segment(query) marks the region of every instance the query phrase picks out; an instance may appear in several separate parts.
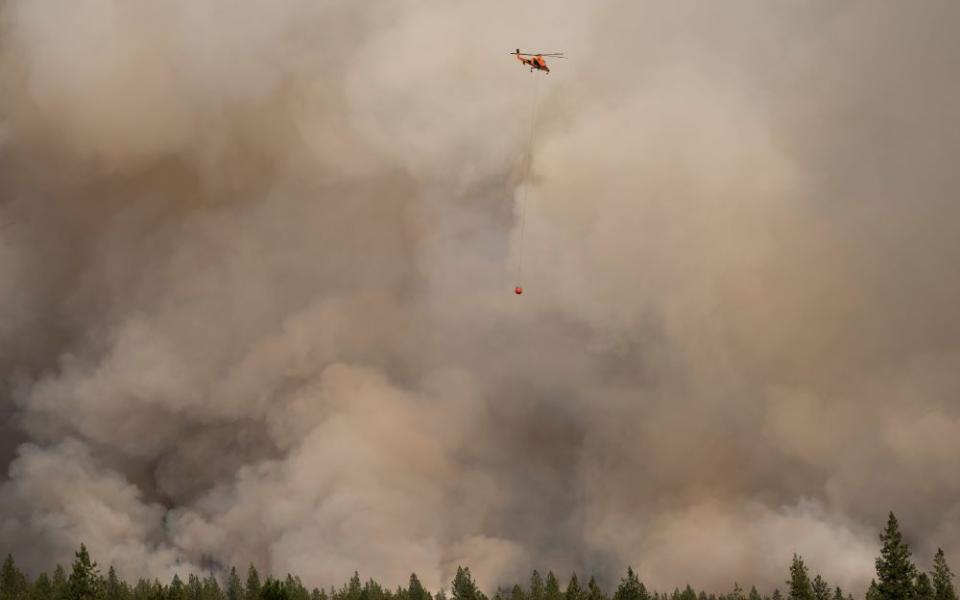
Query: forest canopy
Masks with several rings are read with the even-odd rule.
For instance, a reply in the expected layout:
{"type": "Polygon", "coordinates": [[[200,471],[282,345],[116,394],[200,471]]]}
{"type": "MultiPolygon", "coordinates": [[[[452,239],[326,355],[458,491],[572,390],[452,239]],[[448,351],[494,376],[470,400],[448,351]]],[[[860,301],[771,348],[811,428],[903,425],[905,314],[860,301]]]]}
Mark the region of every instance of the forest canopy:
{"type": "MultiPolygon", "coordinates": [[[[133,583],[122,580],[111,565],[104,574],[82,543],[68,574],[62,565],[57,565],[52,574],[41,573],[32,580],[18,568],[12,554],[8,555],[0,570],[0,600],[490,600],[471,573],[469,567],[460,566],[448,589],[440,589],[432,593],[424,588],[416,574],[411,574],[408,585],[391,590],[372,579],[362,581],[358,572],[339,587],[308,589],[297,575],[288,574],[282,579],[267,574],[265,580],[251,563],[243,579],[236,568],[198,575],[190,572],[185,582],[178,573],[168,583],[142,578],[133,583]]],[[[954,576],[941,549],[936,552],[929,574],[913,563],[911,551],[901,532],[896,517],[890,512],[887,524],[880,535],[881,549],[876,561],[876,577],[862,596],[829,584],[820,573],[813,575],[801,556],[794,553],[785,586],[762,594],[752,585],[748,592],[736,581],[731,591],[722,593],[694,590],[690,585],[668,592],[647,589],[631,566],[611,594],[600,586],[593,576],[583,585],[575,572],[563,587],[554,573],[533,571],[527,583],[497,588],[491,600],[858,600],[958,600],[952,581],[954,576]]]]}

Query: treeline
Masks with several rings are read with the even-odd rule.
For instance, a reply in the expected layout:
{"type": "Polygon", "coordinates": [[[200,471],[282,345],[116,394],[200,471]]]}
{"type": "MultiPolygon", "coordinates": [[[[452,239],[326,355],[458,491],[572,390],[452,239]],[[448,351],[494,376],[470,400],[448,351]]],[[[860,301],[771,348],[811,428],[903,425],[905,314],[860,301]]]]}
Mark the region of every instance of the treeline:
{"type": "MultiPolygon", "coordinates": [[[[219,578],[211,574],[201,578],[191,573],[185,583],[177,574],[167,585],[155,580],[140,579],[134,584],[121,580],[112,566],[102,575],[82,544],[68,574],[59,564],[51,575],[42,573],[32,581],[18,569],[12,556],[8,556],[0,569],[0,600],[490,600],[479,588],[468,568],[459,567],[448,591],[442,589],[432,594],[424,588],[415,574],[411,574],[408,586],[390,590],[371,579],[362,583],[357,572],[341,587],[307,589],[298,577],[289,574],[283,579],[268,577],[262,581],[258,572],[251,564],[243,581],[234,567],[219,578]]],[[[498,589],[492,600],[854,600],[854,596],[830,585],[818,574],[812,578],[802,558],[794,554],[784,593],[778,587],[769,595],[761,595],[754,586],[747,592],[736,582],[729,593],[717,595],[695,590],[689,586],[669,592],[649,591],[631,567],[610,597],[592,576],[584,586],[573,573],[564,589],[551,571],[544,576],[534,570],[527,585],[498,589]]],[[[953,577],[942,550],[938,550],[933,560],[933,569],[929,574],[917,568],[911,559],[910,549],[903,539],[895,516],[891,513],[886,527],[880,536],[882,548],[876,563],[877,575],[866,592],[864,600],[958,600],[952,581],[953,577]]]]}

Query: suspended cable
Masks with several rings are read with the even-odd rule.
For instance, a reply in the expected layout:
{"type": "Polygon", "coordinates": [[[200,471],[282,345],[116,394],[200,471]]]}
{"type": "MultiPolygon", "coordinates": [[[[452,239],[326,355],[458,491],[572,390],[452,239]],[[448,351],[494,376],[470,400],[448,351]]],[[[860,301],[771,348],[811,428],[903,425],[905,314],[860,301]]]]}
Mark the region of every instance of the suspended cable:
{"type": "Polygon", "coordinates": [[[519,207],[520,219],[520,236],[518,250],[517,284],[514,292],[519,295],[524,291],[522,285],[524,250],[526,209],[528,192],[530,187],[530,173],[532,166],[533,143],[535,130],[538,105],[538,94],[540,77],[534,77],[533,101],[530,116],[530,127],[523,181],[523,190],[519,207]]]}

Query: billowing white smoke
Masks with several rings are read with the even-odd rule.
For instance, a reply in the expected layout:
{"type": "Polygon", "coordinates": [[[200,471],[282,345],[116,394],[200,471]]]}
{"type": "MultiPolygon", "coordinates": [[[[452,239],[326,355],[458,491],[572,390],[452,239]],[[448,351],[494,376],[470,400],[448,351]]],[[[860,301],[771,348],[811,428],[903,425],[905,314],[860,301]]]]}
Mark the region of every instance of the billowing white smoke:
{"type": "Polygon", "coordinates": [[[960,418],[953,400],[960,389],[957,208],[960,117],[956,3],[815,3],[802,6],[605,1],[574,8],[545,2],[462,4],[289,2],[7,2],[0,3],[0,224],[0,366],[5,377],[0,545],[34,570],[67,560],[80,542],[129,577],[252,562],[274,574],[297,573],[310,585],[338,584],[356,570],[395,586],[415,571],[434,589],[466,563],[486,588],[523,578],[533,568],[596,573],[608,584],[630,563],[653,588],[690,584],[724,591],[736,581],[780,586],[793,551],[832,582],[859,592],[871,576],[877,530],[888,510],[899,513],[922,562],[938,544],[958,556],[960,418]],[[527,205],[520,207],[534,79],[506,53],[525,45],[569,54],[541,81],[527,205]],[[510,294],[522,249],[526,295],[510,294]],[[518,217],[527,216],[522,248],[518,217]]]}

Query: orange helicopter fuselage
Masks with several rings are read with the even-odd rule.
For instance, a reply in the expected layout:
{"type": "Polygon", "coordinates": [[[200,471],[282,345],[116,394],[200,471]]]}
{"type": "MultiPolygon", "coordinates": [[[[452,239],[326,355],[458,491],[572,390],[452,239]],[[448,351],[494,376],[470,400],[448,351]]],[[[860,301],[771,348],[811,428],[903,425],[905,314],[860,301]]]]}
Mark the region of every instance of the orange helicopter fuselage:
{"type": "Polygon", "coordinates": [[[538,55],[528,58],[518,55],[517,54],[517,59],[522,62],[522,63],[531,67],[531,72],[535,69],[544,71],[548,73],[551,72],[545,60],[542,56],[538,55]]]}

